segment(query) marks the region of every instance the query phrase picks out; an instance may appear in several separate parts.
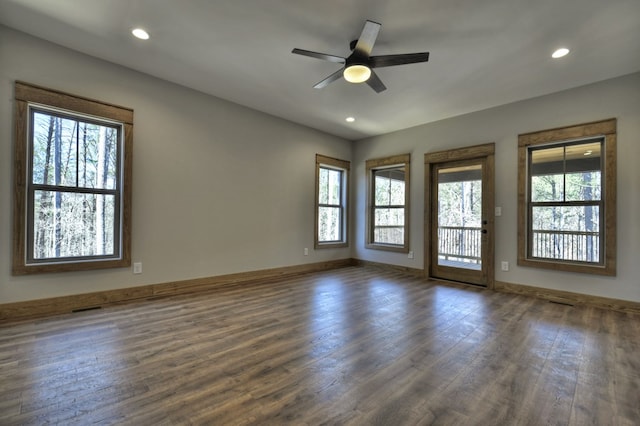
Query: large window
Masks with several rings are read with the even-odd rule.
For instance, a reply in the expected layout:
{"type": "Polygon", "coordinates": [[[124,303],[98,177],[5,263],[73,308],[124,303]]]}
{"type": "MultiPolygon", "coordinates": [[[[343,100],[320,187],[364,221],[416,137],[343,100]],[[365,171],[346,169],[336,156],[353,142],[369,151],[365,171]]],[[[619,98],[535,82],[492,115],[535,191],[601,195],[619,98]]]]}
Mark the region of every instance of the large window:
{"type": "Polygon", "coordinates": [[[16,149],[13,272],[19,274],[130,266],[130,202],[132,110],[114,106],[22,83],[16,83],[16,149]]]}
{"type": "Polygon", "coordinates": [[[327,248],[346,247],[348,243],[348,232],[347,228],[348,218],[347,206],[348,194],[348,178],[350,167],[350,162],[316,154],[316,195],[315,248],[327,248]]]}
{"type": "Polygon", "coordinates": [[[409,252],[409,178],[410,154],[379,159],[369,160],[366,163],[368,190],[368,196],[366,248],[405,252],[409,252]]]}
{"type": "Polygon", "coordinates": [[[519,264],[563,270],[615,275],[615,132],[616,123],[614,119],[600,122],[527,134],[519,136],[520,162],[519,184],[521,193],[520,218],[519,264]]]}

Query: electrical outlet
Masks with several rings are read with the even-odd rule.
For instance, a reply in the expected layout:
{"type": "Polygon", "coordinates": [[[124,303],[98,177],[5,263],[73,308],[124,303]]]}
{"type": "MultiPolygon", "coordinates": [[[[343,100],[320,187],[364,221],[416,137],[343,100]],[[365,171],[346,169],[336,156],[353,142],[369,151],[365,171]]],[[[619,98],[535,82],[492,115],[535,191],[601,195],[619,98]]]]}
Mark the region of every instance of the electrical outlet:
{"type": "Polygon", "coordinates": [[[135,262],[133,265],[133,273],[136,274],[142,274],[142,263],[140,262],[135,262]]]}
{"type": "Polygon", "coordinates": [[[509,271],[509,262],[507,261],[502,261],[501,264],[501,270],[504,271],[509,271]]]}
{"type": "Polygon", "coordinates": [[[308,256],[309,254],[308,248],[304,248],[304,256],[308,256]]]}
{"type": "Polygon", "coordinates": [[[498,207],[495,207],[495,216],[501,216],[502,214],[502,209],[499,205],[498,207]]]}
{"type": "Polygon", "coordinates": [[[408,253],[408,257],[409,259],[413,259],[414,257],[414,253],[413,251],[409,251],[408,253]]]}

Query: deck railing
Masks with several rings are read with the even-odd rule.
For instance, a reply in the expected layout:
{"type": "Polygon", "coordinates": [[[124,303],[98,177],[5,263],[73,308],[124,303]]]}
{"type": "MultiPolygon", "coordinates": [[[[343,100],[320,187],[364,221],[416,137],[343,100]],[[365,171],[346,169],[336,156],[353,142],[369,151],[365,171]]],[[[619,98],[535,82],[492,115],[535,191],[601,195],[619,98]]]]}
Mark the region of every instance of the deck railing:
{"type": "Polygon", "coordinates": [[[481,260],[481,227],[465,227],[443,226],[438,228],[439,258],[449,260],[479,264],[481,260]]]}
{"type": "Polygon", "coordinates": [[[588,262],[600,262],[600,239],[599,232],[575,231],[541,230],[533,230],[532,252],[532,256],[541,258],[588,262]]]}
{"type": "MultiPolygon", "coordinates": [[[[587,262],[592,262],[596,263],[600,261],[600,232],[544,230],[533,230],[532,252],[531,256],[540,258],[587,262]]],[[[472,263],[481,263],[481,227],[465,227],[443,226],[438,228],[439,255],[440,259],[472,263]]]]}

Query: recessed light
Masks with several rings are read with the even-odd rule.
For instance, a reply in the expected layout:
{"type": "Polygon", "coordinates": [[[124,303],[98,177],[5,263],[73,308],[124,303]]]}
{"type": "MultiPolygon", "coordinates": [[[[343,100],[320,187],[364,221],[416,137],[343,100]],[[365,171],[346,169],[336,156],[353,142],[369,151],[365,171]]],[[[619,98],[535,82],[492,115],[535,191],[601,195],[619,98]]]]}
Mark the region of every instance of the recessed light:
{"type": "Polygon", "coordinates": [[[355,118],[353,117],[348,117],[344,120],[350,123],[354,122],[355,120],[355,118]]]}
{"type": "Polygon", "coordinates": [[[550,56],[555,59],[561,58],[567,55],[570,51],[568,48],[560,48],[553,52],[554,53],[550,56]]]}
{"type": "Polygon", "coordinates": [[[141,28],[136,28],[131,31],[134,36],[139,39],[145,40],[149,39],[150,36],[149,36],[148,32],[141,28]]]}

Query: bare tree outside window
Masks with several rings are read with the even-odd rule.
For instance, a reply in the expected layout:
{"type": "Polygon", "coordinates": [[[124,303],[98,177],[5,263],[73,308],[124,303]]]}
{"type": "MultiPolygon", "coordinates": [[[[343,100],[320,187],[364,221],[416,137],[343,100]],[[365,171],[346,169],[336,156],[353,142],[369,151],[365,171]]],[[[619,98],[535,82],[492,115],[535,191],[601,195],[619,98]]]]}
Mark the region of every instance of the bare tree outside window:
{"type": "Polygon", "coordinates": [[[314,243],[315,248],[346,247],[348,234],[347,226],[348,177],[350,166],[350,162],[316,154],[316,213],[314,243]]]}
{"type": "Polygon", "coordinates": [[[28,258],[34,260],[115,255],[118,236],[114,232],[119,219],[116,215],[118,201],[118,172],[121,126],[99,124],[61,116],[48,111],[31,108],[31,154],[32,158],[31,183],[33,190],[33,238],[28,239],[33,242],[33,251],[29,253],[28,258]]]}
{"type": "Polygon", "coordinates": [[[600,245],[600,216],[602,197],[602,168],[601,155],[604,139],[595,141],[567,144],[556,146],[530,149],[530,207],[531,225],[529,253],[531,257],[602,264],[600,245]]]}
{"type": "Polygon", "coordinates": [[[479,164],[469,166],[438,168],[437,206],[438,210],[438,261],[448,262],[453,261],[472,269],[481,269],[482,234],[482,168],[479,164]]]}
{"type": "Polygon", "coordinates": [[[14,211],[14,246],[13,273],[19,274],[130,266],[130,203],[132,111],[127,109],[22,83],[16,83],[16,180],[14,211]]]}
{"type": "Polygon", "coordinates": [[[616,167],[616,119],[603,121],[519,135],[519,173],[518,264],[525,266],[608,275],[615,275],[615,255],[616,167]]]}
{"type": "Polygon", "coordinates": [[[319,172],[319,195],[318,242],[338,242],[342,240],[342,191],[343,171],[330,169],[321,166],[319,172]]]}
{"type": "Polygon", "coordinates": [[[373,242],[383,244],[404,245],[405,207],[405,172],[404,167],[397,167],[393,168],[373,171],[374,177],[374,215],[373,242]]]}
{"type": "Polygon", "coordinates": [[[366,165],[368,190],[367,195],[367,228],[365,248],[405,252],[409,252],[409,196],[410,154],[405,154],[386,158],[367,160],[366,165]]]}

